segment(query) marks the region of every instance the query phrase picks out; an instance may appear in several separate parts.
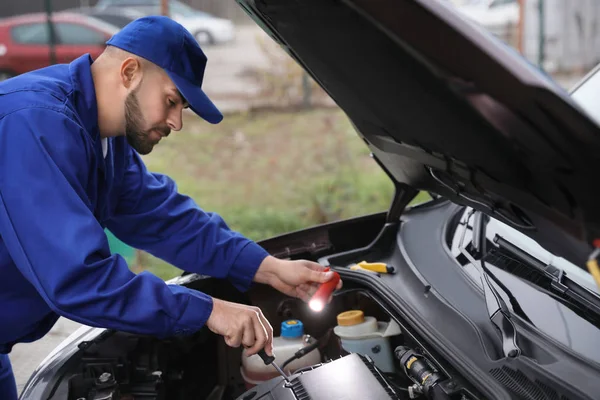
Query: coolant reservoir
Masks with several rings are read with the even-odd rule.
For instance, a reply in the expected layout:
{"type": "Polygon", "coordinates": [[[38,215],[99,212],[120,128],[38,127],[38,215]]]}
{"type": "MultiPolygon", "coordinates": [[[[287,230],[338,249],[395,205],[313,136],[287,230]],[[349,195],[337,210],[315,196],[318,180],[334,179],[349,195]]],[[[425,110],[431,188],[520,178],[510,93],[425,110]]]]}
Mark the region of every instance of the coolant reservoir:
{"type": "Polygon", "coordinates": [[[334,333],[340,338],[342,347],[346,352],[368,355],[375,363],[378,368],[384,372],[394,372],[394,359],[392,350],[389,342],[389,338],[401,333],[399,325],[393,320],[386,322],[377,321],[374,317],[364,315],[363,311],[359,310],[352,310],[338,314],[337,319],[338,324],[334,329],[334,333]]]}
{"type": "MultiPolygon", "coordinates": [[[[281,323],[281,336],[273,338],[273,354],[276,359],[276,363],[288,374],[292,373],[298,369],[321,363],[321,356],[319,350],[315,349],[302,357],[291,362],[284,367],[283,364],[302,348],[315,342],[314,338],[304,334],[304,328],[301,320],[288,320],[281,323]]],[[[242,354],[242,358],[241,375],[246,383],[246,387],[250,388],[264,381],[280,376],[272,365],[265,365],[261,358],[257,354],[247,358],[245,349],[242,354]]]]}

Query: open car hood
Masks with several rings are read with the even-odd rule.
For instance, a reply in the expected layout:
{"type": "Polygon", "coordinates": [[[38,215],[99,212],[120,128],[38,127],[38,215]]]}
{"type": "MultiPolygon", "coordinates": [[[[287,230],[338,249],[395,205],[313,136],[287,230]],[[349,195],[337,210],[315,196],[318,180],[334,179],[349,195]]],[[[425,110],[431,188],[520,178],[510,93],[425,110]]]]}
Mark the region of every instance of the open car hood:
{"type": "Polygon", "coordinates": [[[584,268],[586,259],[592,250],[591,241],[600,236],[600,209],[595,189],[600,163],[600,129],[567,93],[505,44],[462,17],[448,5],[438,0],[237,0],[250,16],[310,74],[345,112],[384,169],[398,183],[437,193],[456,202],[471,206],[524,232],[550,251],[584,268]]]}

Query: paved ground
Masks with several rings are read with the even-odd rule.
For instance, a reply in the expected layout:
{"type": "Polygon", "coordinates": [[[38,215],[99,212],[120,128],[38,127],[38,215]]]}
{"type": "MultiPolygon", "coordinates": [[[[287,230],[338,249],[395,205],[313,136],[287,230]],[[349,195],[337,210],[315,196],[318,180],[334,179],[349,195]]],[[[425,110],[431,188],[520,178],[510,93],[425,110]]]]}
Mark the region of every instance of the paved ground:
{"type": "MultiPolygon", "coordinates": [[[[253,26],[243,26],[239,28],[235,43],[205,49],[209,61],[204,83],[205,91],[213,98],[215,102],[224,112],[243,109],[247,106],[242,99],[244,95],[251,95],[256,89],[246,80],[241,77],[240,73],[249,66],[264,66],[267,61],[257,43],[256,38],[265,35],[262,31],[253,26]]],[[[67,319],[61,318],[51,332],[43,339],[35,343],[16,345],[10,356],[19,389],[21,390],[31,374],[48,353],[69,335],[77,329],[80,325],[67,319]]],[[[577,77],[560,78],[560,84],[567,88],[571,87],[577,81],[577,77]]]]}
{"type": "Polygon", "coordinates": [[[15,346],[9,356],[12,364],[19,392],[20,393],[23,387],[33,372],[45,357],[60,343],[82,325],[64,318],[60,318],[57,323],[49,333],[42,339],[34,343],[18,344],[15,346]]]}

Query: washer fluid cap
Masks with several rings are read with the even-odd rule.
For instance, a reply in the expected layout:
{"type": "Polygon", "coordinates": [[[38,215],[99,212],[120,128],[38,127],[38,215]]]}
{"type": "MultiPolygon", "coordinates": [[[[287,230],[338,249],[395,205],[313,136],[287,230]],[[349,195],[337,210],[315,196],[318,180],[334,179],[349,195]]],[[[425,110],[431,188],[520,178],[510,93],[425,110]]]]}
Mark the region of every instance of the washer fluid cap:
{"type": "Polygon", "coordinates": [[[304,332],[303,323],[299,320],[288,320],[282,322],[281,327],[281,337],[288,338],[298,338],[303,336],[304,332]]]}

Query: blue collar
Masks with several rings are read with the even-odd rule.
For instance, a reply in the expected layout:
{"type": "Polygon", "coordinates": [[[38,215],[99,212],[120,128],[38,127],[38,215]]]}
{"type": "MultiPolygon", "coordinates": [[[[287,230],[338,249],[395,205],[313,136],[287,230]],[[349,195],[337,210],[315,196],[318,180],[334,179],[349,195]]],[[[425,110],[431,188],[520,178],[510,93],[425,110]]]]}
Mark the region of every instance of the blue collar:
{"type": "Polygon", "coordinates": [[[73,100],[75,109],[86,131],[91,135],[95,142],[100,142],[98,123],[98,113],[96,95],[94,84],[91,71],[91,64],[94,62],[89,54],[85,54],[71,62],[69,66],[69,71],[71,76],[73,91],[73,100]]]}
{"type": "MultiPolygon", "coordinates": [[[[105,171],[105,166],[104,157],[98,123],[98,112],[96,94],[95,88],[91,71],[91,67],[93,60],[89,54],[85,54],[71,62],[69,66],[69,71],[71,76],[73,105],[84,128],[93,140],[96,156],[98,161],[98,167],[101,171],[105,171]]],[[[110,149],[110,143],[107,144],[110,149]]]]}

